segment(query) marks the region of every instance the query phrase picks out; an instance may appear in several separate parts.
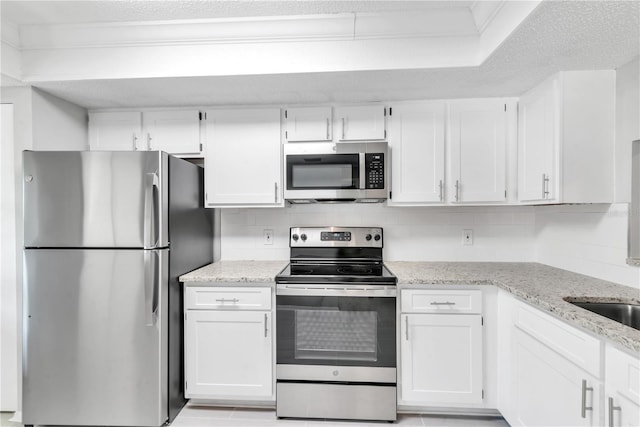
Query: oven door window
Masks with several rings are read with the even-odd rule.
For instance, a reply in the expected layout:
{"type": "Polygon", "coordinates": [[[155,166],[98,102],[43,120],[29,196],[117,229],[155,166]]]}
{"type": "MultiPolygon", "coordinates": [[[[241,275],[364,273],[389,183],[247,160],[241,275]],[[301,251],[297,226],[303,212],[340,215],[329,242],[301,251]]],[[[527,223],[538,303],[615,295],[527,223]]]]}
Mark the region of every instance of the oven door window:
{"type": "Polygon", "coordinates": [[[277,363],[284,364],[394,367],[396,354],[395,333],[395,298],[355,297],[277,296],[277,363]]]}
{"type": "Polygon", "coordinates": [[[287,177],[287,190],[326,189],[359,189],[359,154],[330,154],[328,155],[289,155],[286,157],[287,177]]]}

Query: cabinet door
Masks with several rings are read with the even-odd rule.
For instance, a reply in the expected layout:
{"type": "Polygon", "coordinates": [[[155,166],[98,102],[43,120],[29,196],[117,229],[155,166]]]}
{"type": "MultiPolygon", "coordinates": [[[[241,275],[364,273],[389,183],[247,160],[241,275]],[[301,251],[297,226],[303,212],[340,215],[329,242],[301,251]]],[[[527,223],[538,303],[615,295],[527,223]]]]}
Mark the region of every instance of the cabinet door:
{"type": "Polygon", "coordinates": [[[559,140],[559,91],[557,79],[552,79],[521,97],[519,107],[518,144],[518,200],[523,201],[538,201],[555,200],[557,196],[558,179],[557,174],[557,156],[559,140]]]}
{"type": "Polygon", "coordinates": [[[339,128],[338,140],[342,141],[353,141],[382,140],[386,139],[385,119],[386,113],[386,108],[382,105],[368,105],[364,106],[359,106],[337,107],[335,110],[339,128]]]}
{"type": "Polygon", "coordinates": [[[147,112],[143,112],[143,132],[145,149],[152,150],[161,150],[172,154],[201,156],[200,131],[200,113],[196,110],[189,110],[187,111],[169,111],[147,112]]]}
{"type": "Polygon", "coordinates": [[[185,328],[185,362],[186,376],[185,393],[187,398],[205,398],[228,399],[254,397],[270,398],[273,394],[272,355],[272,336],[271,313],[262,311],[239,311],[187,310],[185,328]]]}
{"type": "Polygon", "coordinates": [[[99,113],[89,113],[89,145],[91,150],[96,151],[133,151],[139,149],[144,149],[141,139],[141,112],[99,112],[99,113]]]}
{"type": "Polygon", "coordinates": [[[422,403],[439,406],[450,404],[476,404],[482,402],[483,355],[482,346],[482,317],[477,315],[403,314],[401,318],[401,369],[402,373],[401,398],[406,403],[422,403]]]}
{"type": "Polygon", "coordinates": [[[449,183],[450,201],[458,203],[475,202],[498,202],[506,200],[506,143],[507,131],[506,114],[507,104],[501,100],[470,100],[449,103],[449,132],[451,155],[450,161],[451,171],[451,182],[449,183]]]}
{"type": "Polygon", "coordinates": [[[205,167],[206,205],[210,207],[223,206],[282,206],[281,170],[280,111],[276,108],[265,108],[261,109],[207,111],[206,128],[205,167]]]}
{"type": "Polygon", "coordinates": [[[387,203],[391,205],[434,203],[443,202],[445,149],[444,126],[444,118],[445,106],[444,102],[426,102],[422,103],[393,105],[390,109],[389,144],[391,159],[391,198],[387,203]]]}
{"type": "Polygon", "coordinates": [[[612,427],[635,427],[640,426],[640,360],[637,355],[631,356],[607,344],[606,348],[605,359],[606,366],[605,371],[606,390],[605,407],[606,425],[612,427]]]}
{"type": "Polygon", "coordinates": [[[512,328],[514,335],[511,359],[512,363],[511,380],[512,407],[509,421],[510,425],[531,426],[595,426],[600,424],[600,407],[601,385],[599,381],[540,342],[520,330],[512,328]]]}
{"type": "Polygon", "coordinates": [[[310,107],[306,108],[290,108],[285,111],[285,115],[286,131],[285,135],[288,142],[323,141],[331,141],[331,107],[310,107]]]}

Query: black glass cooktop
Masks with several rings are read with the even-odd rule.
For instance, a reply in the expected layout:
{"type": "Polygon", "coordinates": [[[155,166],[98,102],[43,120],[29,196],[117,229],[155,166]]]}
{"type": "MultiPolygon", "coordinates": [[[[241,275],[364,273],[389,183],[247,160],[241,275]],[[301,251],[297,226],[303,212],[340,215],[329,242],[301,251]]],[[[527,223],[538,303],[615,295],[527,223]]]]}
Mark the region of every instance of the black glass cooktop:
{"type": "Polygon", "coordinates": [[[388,270],[384,264],[379,262],[371,263],[347,263],[341,262],[333,263],[323,262],[325,263],[303,262],[297,261],[290,264],[276,276],[276,283],[309,283],[366,282],[382,284],[395,284],[397,280],[396,276],[388,270]]]}

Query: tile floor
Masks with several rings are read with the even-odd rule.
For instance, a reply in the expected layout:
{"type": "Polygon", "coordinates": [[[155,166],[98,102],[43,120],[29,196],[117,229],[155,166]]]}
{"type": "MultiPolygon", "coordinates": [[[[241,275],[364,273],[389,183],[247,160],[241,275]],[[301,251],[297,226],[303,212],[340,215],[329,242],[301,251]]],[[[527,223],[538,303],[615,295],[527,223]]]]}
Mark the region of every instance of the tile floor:
{"type": "MultiPolygon", "coordinates": [[[[226,408],[186,405],[174,421],[172,427],[305,427],[383,427],[392,425],[438,427],[510,427],[504,419],[500,418],[452,417],[410,414],[400,414],[395,425],[382,422],[340,421],[328,420],[276,419],[275,410],[265,409],[226,408]]],[[[0,427],[22,427],[22,424],[14,423],[9,421],[13,414],[7,413],[0,413],[0,427]]]]}
{"type": "MultiPolygon", "coordinates": [[[[187,426],[206,427],[213,426],[218,427],[227,426],[232,427],[236,426],[257,427],[287,426],[298,427],[382,427],[393,424],[382,422],[341,421],[327,420],[277,419],[274,410],[262,409],[228,408],[223,408],[187,405],[176,418],[172,424],[173,427],[183,427],[187,426]]],[[[449,427],[509,427],[508,423],[501,418],[451,417],[410,414],[400,414],[395,424],[406,426],[449,427]]]]}

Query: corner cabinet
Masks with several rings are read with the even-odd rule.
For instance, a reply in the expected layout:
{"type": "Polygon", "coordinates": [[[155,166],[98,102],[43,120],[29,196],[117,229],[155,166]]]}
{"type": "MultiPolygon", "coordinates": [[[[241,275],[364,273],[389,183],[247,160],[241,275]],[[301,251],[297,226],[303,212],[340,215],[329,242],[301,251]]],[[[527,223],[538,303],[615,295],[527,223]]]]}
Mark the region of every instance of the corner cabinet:
{"type": "Polygon", "coordinates": [[[411,205],[423,205],[444,203],[445,167],[445,102],[434,101],[432,102],[398,103],[390,106],[388,143],[391,161],[391,192],[387,203],[394,206],[411,205]]]}
{"type": "Polygon", "coordinates": [[[535,204],[556,203],[611,203],[613,199],[615,124],[615,71],[610,70],[594,71],[568,71],[558,73],[521,96],[519,106],[518,147],[518,199],[522,202],[535,204]]]}
{"type": "Polygon", "coordinates": [[[460,407],[479,405],[483,400],[483,342],[482,295],[480,290],[438,290],[406,289],[401,291],[400,341],[401,369],[400,404],[404,405],[442,407],[460,407]]]}
{"type": "Polygon", "coordinates": [[[205,132],[206,136],[205,159],[205,207],[281,207],[285,205],[282,196],[282,158],[280,122],[280,108],[257,108],[251,109],[210,110],[205,113],[205,132]]]}
{"type": "Polygon", "coordinates": [[[272,289],[268,287],[246,287],[186,286],[185,291],[185,397],[193,399],[220,401],[274,401],[273,360],[273,336],[272,289]]]}
{"type": "Polygon", "coordinates": [[[89,113],[89,145],[91,150],[98,151],[142,151],[159,150],[182,157],[202,157],[202,146],[200,136],[200,123],[201,113],[197,110],[171,110],[169,111],[96,112],[89,113]]]}

